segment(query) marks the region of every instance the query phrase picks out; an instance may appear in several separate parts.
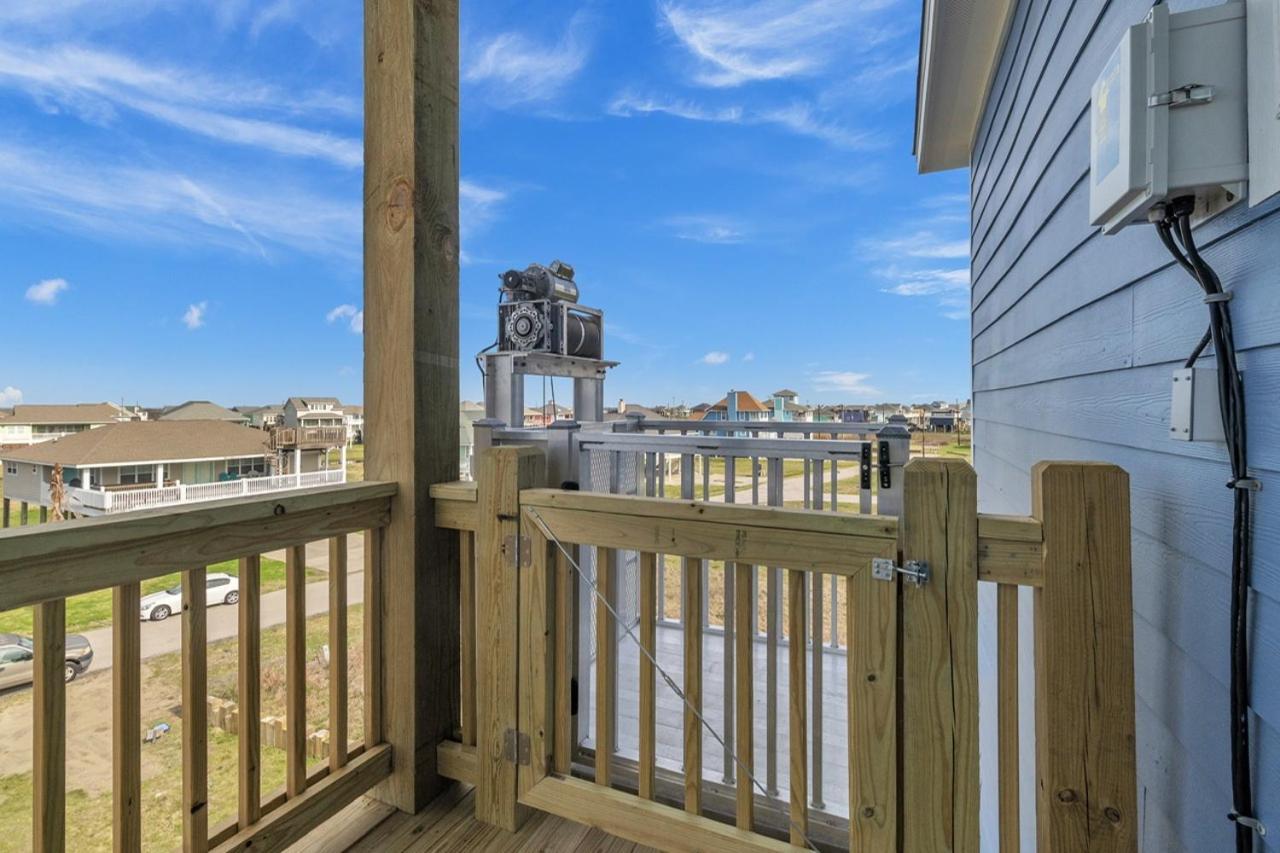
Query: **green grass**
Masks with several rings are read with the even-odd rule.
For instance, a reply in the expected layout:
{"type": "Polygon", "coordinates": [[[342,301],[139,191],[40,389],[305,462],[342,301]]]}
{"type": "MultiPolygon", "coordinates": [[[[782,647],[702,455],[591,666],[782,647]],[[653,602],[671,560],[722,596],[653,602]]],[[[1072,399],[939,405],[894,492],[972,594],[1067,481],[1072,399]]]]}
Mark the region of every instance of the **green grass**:
{"type": "MultiPolygon", "coordinates": [[[[174,652],[144,661],[144,725],[167,722],[173,729],[160,740],[143,746],[142,847],[146,850],[174,849],[180,845],[182,822],[182,773],[181,736],[183,721],[176,695],[181,669],[181,656],[174,652]]],[[[78,787],[76,778],[67,779],[67,850],[81,851],[110,850],[112,796],[109,780],[95,780],[95,794],[78,787]]],[[[212,727],[208,732],[208,798],[211,827],[235,815],[238,779],[238,737],[212,727]]],[[[0,851],[31,850],[32,773],[4,774],[0,771],[0,851]]],[[[309,732],[328,726],[327,670],[318,663],[318,650],[327,640],[327,613],[307,619],[306,640],[307,719],[309,732]]],[[[283,716],[285,700],[284,663],[285,641],[283,624],[262,631],[262,716],[283,716]]],[[[349,609],[350,663],[350,741],[359,743],[363,738],[360,690],[362,683],[362,605],[354,605],[349,609]]],[[[209,696],[236,700],[237,642],[233,638],[208,645],[209,696]]],[[[264,747],[261,754],[262,790],[264,797],[285,784],[285,751],[264,747]]],[[[71,738],[68,749],[110,749],[110,743],[87,745],[71,738]]],[[[28,693],[4,700],[31,702],[28,693]]],[[[72,718],[85,709],[68,708],[72,718]]]]}
{"type": "MultiPolygon", "coordinates": [[[[112,610],[112,594],[110,588],[67,598],[67,633],[76,633],[111,624],[112,610]]],[[[9,632],[30,636],[32,632],[33,611],[30,607],[0,613],[0,633],[9,632]]],[[[283,588],[285,584],[285,563],[264,557],[261,561],[261,581],[263,593],[283,588]]],[[[144,595],[173,587],[181,583],[181,573],[172,573],[142,582],[142,591],[144,595]]],[[[209,571],[238,575],[238,561],[230,561],[209,566],[209,571]]],[[[309,566],[306,573],[308,581],[320,579],[327,575],[309,566]]]]}

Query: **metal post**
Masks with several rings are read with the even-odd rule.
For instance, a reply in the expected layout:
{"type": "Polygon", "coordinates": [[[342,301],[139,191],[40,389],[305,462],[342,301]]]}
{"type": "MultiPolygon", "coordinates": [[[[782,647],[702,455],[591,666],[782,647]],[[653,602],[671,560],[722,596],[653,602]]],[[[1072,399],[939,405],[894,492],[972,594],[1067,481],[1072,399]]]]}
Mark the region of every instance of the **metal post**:
{"type": "Polygon", "coordinates": [[[498,354],[486,355],[485,395],[486,419],[497,419],[514,428],[523,427],[524,403],[524,375],[515,372],[515,364],[512,354],[498,354]]]}
{"type": "Polygon", "coordinates": [[[575,419],[580,422],[602,422],[604,418],[604,394],[603,379],[594,378],[574,377],[574,411],[575,419]]]}

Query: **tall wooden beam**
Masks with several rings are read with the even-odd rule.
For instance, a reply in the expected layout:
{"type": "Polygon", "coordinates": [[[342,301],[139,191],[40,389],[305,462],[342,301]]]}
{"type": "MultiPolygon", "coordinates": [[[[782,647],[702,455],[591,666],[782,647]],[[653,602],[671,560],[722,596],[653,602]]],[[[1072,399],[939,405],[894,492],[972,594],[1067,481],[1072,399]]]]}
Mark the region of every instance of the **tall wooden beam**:
{"type": "Polygon", "coordinates": [[[383,657],[385,734],[392,747],[393,773],[378,794],[403,810],[417,811],[447,782],[436,771],[436,746],[460,721],[459,644],[459,580],[457,535],[435,527],[429,485],[456,480],[459,472],[458,213],[458,0],[365,0],[365,399],[367,418],[366,476],[400,485],[386,532],[383,592],[379,606],[388,642],[383,657]]]}

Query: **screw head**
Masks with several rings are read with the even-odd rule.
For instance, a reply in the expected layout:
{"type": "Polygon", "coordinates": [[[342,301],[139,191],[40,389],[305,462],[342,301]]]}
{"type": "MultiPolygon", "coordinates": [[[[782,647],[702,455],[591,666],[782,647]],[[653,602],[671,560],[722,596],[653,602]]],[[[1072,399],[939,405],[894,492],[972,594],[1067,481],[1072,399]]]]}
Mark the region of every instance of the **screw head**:
{"type": "Polygon", "coordinates": [[[877,680],[877,676],[874,672],[867,675],[867,682],[874,682],[877,680]]]}
{"type": "Polygon", "coordinates": [[[1073,789],[1066,788],[1057,792],[1057,799],[1063,803],[1073,803],[1077,801],[1077,794],[1073,789]]]}

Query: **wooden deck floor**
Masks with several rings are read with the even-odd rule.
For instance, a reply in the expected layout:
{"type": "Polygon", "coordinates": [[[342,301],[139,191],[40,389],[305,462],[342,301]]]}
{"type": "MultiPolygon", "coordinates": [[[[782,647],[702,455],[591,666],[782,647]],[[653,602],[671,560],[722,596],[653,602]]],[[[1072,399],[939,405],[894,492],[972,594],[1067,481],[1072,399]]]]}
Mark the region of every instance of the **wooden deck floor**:
{"type": "Polygon", "coordinates": [[[619,839],[604,832],[541,813],[535,814],[519,832],[512,834],[480,823],[474,817],[474,789],[457,784],[420,813],[407,816],[369,798],[357,801],[290,849],[295,853],[338,853],[343,850],[365,853],[432,853],[436,851],[481,851],[497,853],[532,853],[538,851],[569,853],[637,853],[653,849],[619,839]]]}

